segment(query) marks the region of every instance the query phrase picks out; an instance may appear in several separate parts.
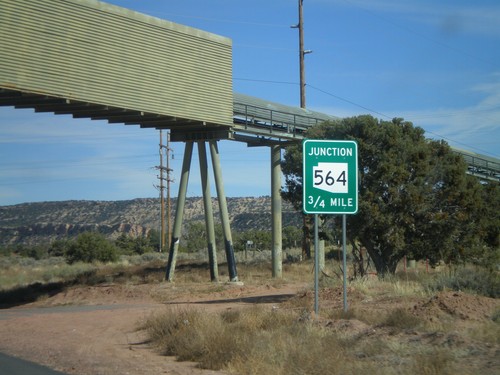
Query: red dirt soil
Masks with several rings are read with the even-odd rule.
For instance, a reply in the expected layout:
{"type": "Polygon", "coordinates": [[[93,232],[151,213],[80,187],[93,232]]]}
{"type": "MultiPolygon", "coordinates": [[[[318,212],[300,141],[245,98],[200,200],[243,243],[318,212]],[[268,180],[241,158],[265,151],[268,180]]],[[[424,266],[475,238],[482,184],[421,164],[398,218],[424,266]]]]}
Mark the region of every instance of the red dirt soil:
{"type": "Polygon", "coordinates": [[[248,287],[241,285],[222,285],[218,287],[212,284],[202,283],[189,286],[189,290],[177,287],[173,284],[115,285],[73,287],[50,298],[21,306],[0,310],[0,351],[4,353],[39,363],[68,374],[109,375],[123,374],[136,375],[161,374],[224,374],[220,372],[198,369],[194,363],[178,362],[173,358],[160,355],[147,344],[144,332],[137,331],[141,324],[152,313],[176,306],[193,306],[208,311],[236,308],[257,303],[271,304],[293,295],[301,286],[290,287],[285,285],[277,289],[268,286],[256,287],[248,287]],[[172,297],[163,303],[152,297],[165,292],[172,297]]]}
{"type": "MultiPolygon", "coordinates": [[[[306,299],[308,306],[312,306],[313,293],[302,283],[267,285],[218,284],[206,283],[178,284],[155,283],[137,285],[117,284],[71,287],[55,295],[36,302],[6,309],[0,309],[0,352],[36,362],[69,374],[88,375],[127,374],[131,375],[172,374],[182,375],[189,374],[225,374],[221,372],[198,369],[194,363],[178,362],[174,358],[163,356],[148,345],[144,332],[137,330],[152,313],[175,307],[201,309],[208,312],[239,308],[256,304],[287,307],[286,301],[306,299]]],[[[460,329],[460,321],[467,323],[491,319],[491,314],[500,307],[499,300],[456,292],[442,292],[432,297],[421,297],[410,305],[403,306],[412,313],[428,321],[450,319],[460,329]]],[[[418,334],[410,331],[407,336],[398,338],[383,328],[372,326],[355,319],[345,320],[321,320],[326,327],[344,334],[370,337],[375,336],[393,339],[427,342],[446,341],[447,345],[472,345],[456,334],[418,334]]],[[[378,311],[401,308],[401,302],[396,299],[388,300],[366,299],[360,292],[349,288],[349,305],[360,311],[378,311]]],[[[342,295],[341,288],[323,289],[320,294],[321,306],[342,309],[342,295]]],[[[488,368],[500,368],[500,363],[493,352],[498,351],[498,344],[480,349],[485,354],[477,357],[477,361],[489,361],[488,368]]]]}

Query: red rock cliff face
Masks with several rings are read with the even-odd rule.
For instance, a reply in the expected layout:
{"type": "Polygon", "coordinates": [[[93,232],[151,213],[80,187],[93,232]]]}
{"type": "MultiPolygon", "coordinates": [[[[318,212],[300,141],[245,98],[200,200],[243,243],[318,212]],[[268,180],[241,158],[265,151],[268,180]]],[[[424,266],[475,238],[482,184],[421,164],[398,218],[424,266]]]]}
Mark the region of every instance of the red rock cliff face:
{"type": "Polygon", "coordinates": [[[151,229],[137,224],[121,224],[111,225],[89,224],[64,224],[42,223],[38,223],[32,225],[15,227],[15,228],[0,228],[0,245],[10,245],[21,244],[30,245],[44,243],[49,243],[55,240],[75,237],[84,232],[92,231],[100,233],[111,239],[115,239],[120,235],[124,233],[134,238],[136,237],[147,236],[151,229]]]}
{"type": "MultiPolygon", "coordinates": [[[[160,203],[158,198],[142,198],[125,201],[72,201],[27,203],[9,206],[0,206],[0,246],[20,244],[36,244],[49,243],[55,240],[75,237],[79,234],[86,231],[96,231],[111,239],[117,238],[120,234],[124,233],[133,237],[146,236],[152,229],[159,230],[160,224],[160,203]]],[[[271,230],[271,199],[267,197],[249,197],[227,198],[227,202],[232,231],[261,230],[271,230]]],[[[187,199],[184,212],[184,224],[194,221],[204,221],[203,203],[201,197],[192,197],[187,199]]],[[[288,204],[283,201],[283,226],[293,225],[301,227],[301,215],[288,204]]],[[[217,199],[213,199],[213,212],[215,221],[219,222],[219,207],[217,199]]],[[[173,223],[176,200],[172,199],[171,222],[173,223]]]]}

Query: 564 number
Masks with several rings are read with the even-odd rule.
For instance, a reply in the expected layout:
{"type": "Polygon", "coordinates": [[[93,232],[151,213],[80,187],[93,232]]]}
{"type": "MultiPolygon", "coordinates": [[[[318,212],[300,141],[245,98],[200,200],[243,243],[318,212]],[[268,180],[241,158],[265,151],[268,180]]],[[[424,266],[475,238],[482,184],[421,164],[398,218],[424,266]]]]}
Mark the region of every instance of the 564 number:
{"type": "Polygon", "coordinates": [[[347,182],[346,171],[344,170],[341,172],[339,176],[335,179],[331,170],[327,172],[325,176],[325,171],[317,169],[314,172],[314,183],[313,181],[314,186],[320,186],[325,184],[328,186],[332,186],[336,183],[341,183],[343,187],[344,186],[345,186],[347,182]]]}
{"type": "Polygon", "coordinates": [[[319,165],[313,166],[313,180],[312,178],[313,187],[325,191],[333,193],[347,193],[349,182],[348,167],[347,163],[329,163],[321,162],[317,164],[319,165]]]}

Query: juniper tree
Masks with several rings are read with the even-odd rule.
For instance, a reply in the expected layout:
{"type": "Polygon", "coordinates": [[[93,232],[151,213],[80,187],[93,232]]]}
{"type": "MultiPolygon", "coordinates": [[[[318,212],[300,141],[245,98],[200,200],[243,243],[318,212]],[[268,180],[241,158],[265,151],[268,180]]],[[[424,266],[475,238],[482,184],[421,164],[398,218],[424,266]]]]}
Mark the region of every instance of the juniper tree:
{"type": "MultiPolygon", "coordinates": [[[[379,275],[395,272],[398,262],[405,256],[418,260],[427,258],[434,263],[439,261],[456,262],[467,259],[472,248],[477,248],[478,238],[478,207],[476,203],[481,200],[481,186],[473,177],[466,175],[466,164],[460,156],[454,153],[444,141],[429,140],[424,135],[424,130],[403,119],[395,119],[391,121],[380,121],[369,115],[365,115],[321,124],[310,129],[305,136],[310,139],[356,140],[358,144],[359,188],[358,213],[349,217],[347,230],[349,239],[354,247],[366,249],[379,275]]],[[[302,157],[300,144],[286,148],[283,164],[285,179],[284,197],[298,207],[302,207],[302,157]]]]}

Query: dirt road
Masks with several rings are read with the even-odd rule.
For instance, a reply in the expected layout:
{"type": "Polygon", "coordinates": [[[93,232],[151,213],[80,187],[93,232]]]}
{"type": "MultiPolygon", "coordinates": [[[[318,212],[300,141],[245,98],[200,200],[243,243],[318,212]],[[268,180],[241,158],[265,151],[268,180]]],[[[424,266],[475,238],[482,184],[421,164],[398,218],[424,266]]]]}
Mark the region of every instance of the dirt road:
{"type": "Polygon", "coordinates": [[[114,374],[143,375],[153,374],[202,375],[223,373],[198,369],[194,363],[178,362],[173,358],[160,355],[145,342],[145,333],[138,330],[142,322],[152,313],[176,306],[180,308],[189,306],[209,311],[232,308],[257,303],[275,303],[294,294],[296,289],[287,287],[277,289],[266,287],[259,288],[238,286],[228,286],[217,287],[212,284],[202,283],[188,293],[172,285],[159,284],[147,285],[113,285],[89,287],[76,287],[42,301],[26,305],[0,310],[0,352],[32,361],[69,374],[108,375],[114,374]],[[158,294],[169,297],[164,301],[158,303],[158,294]]]}
{"type": "MultiPolygon", "coordinates": [[[[271,282],[257,276],[245,285],[191,281],[179,283],[109,284],[105,285],[69,287],[49,297],[41,298],[37,302],[0,309],[0,352],[30,360],[68,374],[87,375],[146,375],[153,374],[192,375],[223,374],[225,373],[198,369],[194,363],[178,362],[172,357],[163,356],[147,343],[145,333],[139,329],[144,321],[153,314],[166,310],[192,308],[208,312],[242,308],[257,304],[297,309],[312,308],[312,292],[310,286],[302,282],[271,282]]],[[[453,368],[460,368],[464,374],[497,374],[500,367],[498,341],[488,335],[487,329],[499,332],[492,325],[492,314],[500,308],[500,302],[496,299],[459,292],[443,291],[431,296],[417,295],[410,297],[391,296],[386,289],[377,290],[382,284],[373,283],[369,292],[365,293],[355,288],[349,288],[350,307],[360,316],[389,316],[391,312],[403,308],[430,327],[451,327],[450,329],[434,330],[396,329],[392,327],[358,320],[326,319],[318,322],[330,331],[337,332],[345,337],[357,337],[361,350],[381,343],[398,348],[415,348],[427,353],[445,349],[453,354],[453,368]]],[[[342,287],[323,288],[320,292],[320,303],[325,312],[342,311],[342,287]]],[[[414,353],[388,350],[382,354],[364,359],[387,365],[386,361],[402,355],[406,361],[413,361],[414,353]]]]}

